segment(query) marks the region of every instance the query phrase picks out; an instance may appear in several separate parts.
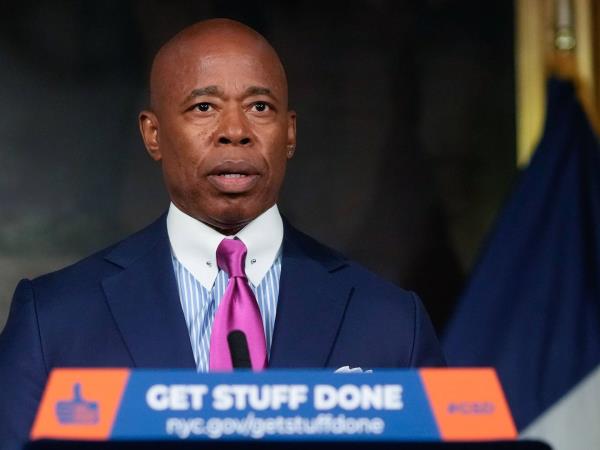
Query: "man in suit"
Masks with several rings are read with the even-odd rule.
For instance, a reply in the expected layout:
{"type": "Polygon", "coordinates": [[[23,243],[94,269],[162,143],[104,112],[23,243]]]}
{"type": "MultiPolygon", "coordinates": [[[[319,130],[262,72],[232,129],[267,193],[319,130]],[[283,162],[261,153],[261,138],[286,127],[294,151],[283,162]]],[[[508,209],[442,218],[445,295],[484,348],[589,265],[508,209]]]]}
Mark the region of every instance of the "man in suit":
{"type": "Polygon", "coordinates": [[[276,204],[288,160],[292,158],[296,144],[296,114],[288,109],[286,76],[278,56],[262,36],[238,22],[220,19],[201,22],[182,31],[160,49],[151,67],[151,107],[139,115],[140,130],[150,157],[160,162],[171,201],[169,212],[145,229],[115,245],[62,270],[31,280],[23,280],[17,287],[7,324],[0,338],[0,442],[7,446],[25,441],[49,371],[55,367],[132,367],[213,369],[212,329],[233,278],[219,260],[220,245],[230,238],[243,243],[241,283],[252,288],[252,302],[263,324],[259,326],[269,368],[360,368],[432,366],[445,364],[426,312],[417,296],[388,283],[292,227],[280,216],[276,204]]]}

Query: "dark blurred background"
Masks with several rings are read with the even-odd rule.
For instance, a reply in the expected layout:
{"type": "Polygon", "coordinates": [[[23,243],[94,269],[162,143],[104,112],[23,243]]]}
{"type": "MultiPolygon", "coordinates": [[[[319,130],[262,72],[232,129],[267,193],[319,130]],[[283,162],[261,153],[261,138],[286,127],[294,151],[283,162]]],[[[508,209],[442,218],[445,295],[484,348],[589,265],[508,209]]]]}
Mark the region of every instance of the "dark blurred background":
{"type": "Polygon", "coordinates": [[[19,279],[58,269],[137,230],[165,211],[168,205],[159,169],[147,156],[138,133],[136,114],[146,103],[146,76],[154,53],[162,43],[186,25],[212,16],[239,19],[263,33],[279,52],[289,75],[291,106],[298,111],[298,150],[289,170],[279,209],[297,226],[404,287],[420,293],[438,329],[442,329],[477,255],[477,251],[516,175],[513,42],[513,5],[510,1],[440,0],[416,1],[371,0],[349,1],[132,1],[104,0],[100,2],[39,0],[3,3],[0,26],[0,328],[4,323],[14,288],[19,279]]]}

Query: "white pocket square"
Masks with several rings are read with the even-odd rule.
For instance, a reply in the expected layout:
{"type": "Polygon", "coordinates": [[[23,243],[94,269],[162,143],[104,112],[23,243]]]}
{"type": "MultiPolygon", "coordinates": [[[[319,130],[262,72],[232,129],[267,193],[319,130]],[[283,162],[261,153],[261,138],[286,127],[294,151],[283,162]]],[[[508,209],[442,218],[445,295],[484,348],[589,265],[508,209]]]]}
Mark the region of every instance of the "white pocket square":
{"type": "Polygon", "coordinates": [[[344,366],[339,368],[333,373],[371,373],[374,371],[370,370],[363,370],[362,368],[358,367],[354,368],[350,368],[350,366],[344,366]]]}

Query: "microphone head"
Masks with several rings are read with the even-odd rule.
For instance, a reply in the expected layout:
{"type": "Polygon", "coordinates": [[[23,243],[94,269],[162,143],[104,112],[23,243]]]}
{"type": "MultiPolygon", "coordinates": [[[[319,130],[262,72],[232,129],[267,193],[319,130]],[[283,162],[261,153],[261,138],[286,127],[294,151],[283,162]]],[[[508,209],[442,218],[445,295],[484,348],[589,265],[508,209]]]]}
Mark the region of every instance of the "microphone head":
{"type": "Polygon", "coordinates": [[[228,335],[227,339],[232,361],[232,365],[234,369],[251,369],[252,367],[247,340],[245,334],[240,330],[233,330],[228,335]]]}

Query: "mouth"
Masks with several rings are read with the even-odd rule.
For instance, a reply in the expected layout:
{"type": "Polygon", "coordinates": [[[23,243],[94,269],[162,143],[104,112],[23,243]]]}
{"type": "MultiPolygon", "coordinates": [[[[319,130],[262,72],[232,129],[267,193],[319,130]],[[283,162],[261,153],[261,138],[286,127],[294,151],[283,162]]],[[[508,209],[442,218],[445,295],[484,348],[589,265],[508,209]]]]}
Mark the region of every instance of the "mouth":
{"type": "Polygon", "coordinates": [[[241,194],[250,191],[256,184],[260,177],[259,171],[250,163],[243,161],[228,161],[215,166],[208,175],[208,180],[219,192],[227,194],[241,194]]]}

